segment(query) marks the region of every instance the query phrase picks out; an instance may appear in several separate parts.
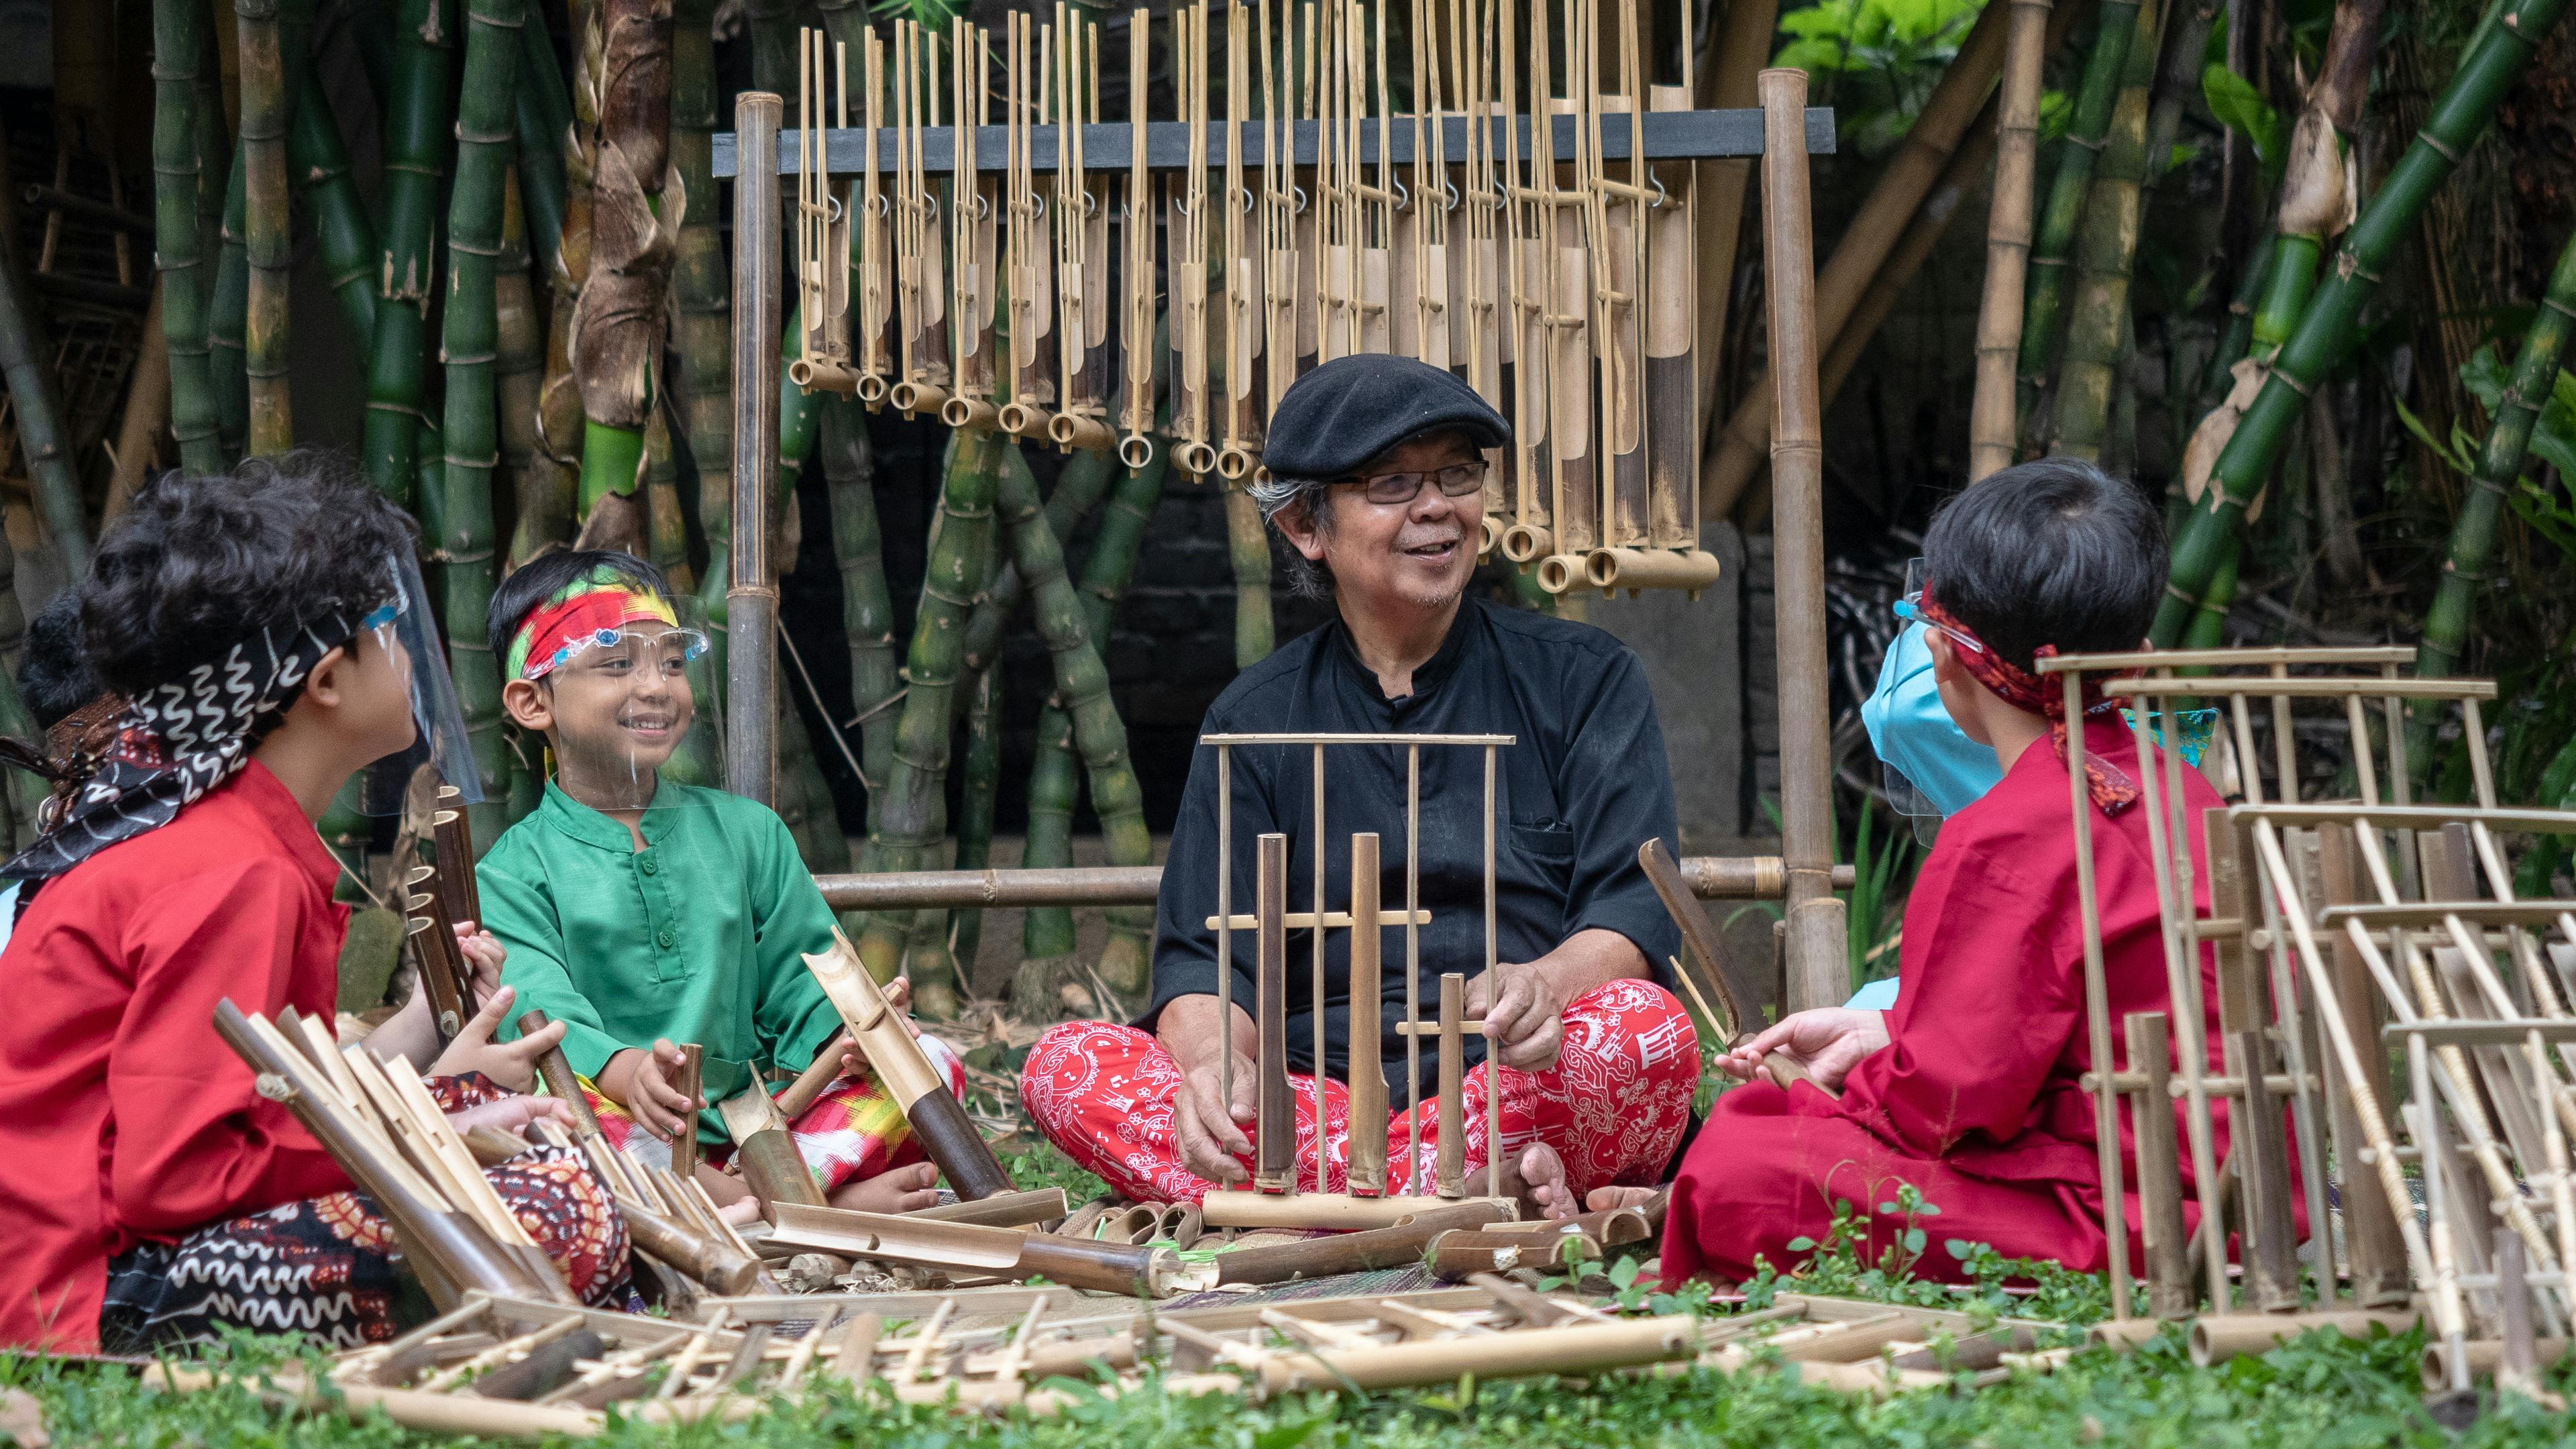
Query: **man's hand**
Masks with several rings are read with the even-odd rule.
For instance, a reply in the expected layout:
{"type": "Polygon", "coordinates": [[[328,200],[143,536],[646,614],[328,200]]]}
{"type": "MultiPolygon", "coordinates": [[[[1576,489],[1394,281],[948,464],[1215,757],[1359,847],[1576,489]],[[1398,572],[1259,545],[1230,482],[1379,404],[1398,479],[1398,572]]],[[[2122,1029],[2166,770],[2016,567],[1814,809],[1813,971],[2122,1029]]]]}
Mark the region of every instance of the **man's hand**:
{"type": "Polygon", "coordinates": [[[1562,1011],[1567,999],[1554,975],[1532,963],[1503,963],[1465,983],[1463,1010],[1469,1017],[1482,1016],[1488,1048],[1503,1065],[1524,1071],[1543,1071],[1555,1065],[1563,1046],[1562,1011]]]}
{"type": "Polygon", "coordinates": [[[1251,1154],[1254,1146],[1243,1129],[1254,1123],[1258,1065],[1252,1058],[1228,1048],[1232,1058],[1232,1096],[1229,1102],[1221,1088],[1218,1053],[1211,1049],[1200,1064],[1185,1068],[1183,1084],[1175,1104],[1175,1123],[1183,1165],[1200,1177],[1223,1186],[1245,1184],[1250,1178],[1235,1154],[1251,1154]]]}
{"type": "Polygon", "coordinates": [[[1883,1011],[1819,1008],[1794,1013],[1717,1059],[1721,1068],[1740,1080],[1751,1080],[1765,1056],[1775,1050],[1803,1065],[1816,1086],[1829,1093],[1839,1093],[1846,1075],[1858,1062],[1891,1042],[1883,1011]]]}
{"type": "Polygon", "coordinates": [[[548,1119],[567,1127],[573,1125],[573,1116],[568,1106],[558,1098],[515,1095],[446,1115],[447,1121],[461,1135],[476,1127],[486,1126],[518,1134],[533,1121],[548,1119]]]}
{"type": "Polygon", "coordinates": [[[537,1074],[535,1060],[562,1040],[566,1030],[565,1022],[551,1022],[544,1029],[509,1043],[494,1043],[491,1038],[515,1000],[515,988],[498,985],[430,1066],[426,1074],[453,1076],[475,1071],[512,1092],[528,1092],[537,1074]]]}
{"type": "Polygon", "coordinates": [[[595,1082],[602,1094],[621,1105],[631,1117],[656,1139],[669,1143],[687,1123],[687,1130],[694,1130],[693,1115],[706,1105],[702,1098],[693,1098],[679,1091],[674,1083],[685,1062],[685,1053],[668,1039],[658,1039],[650,1051],[630,1048],[614,1054],[595,1082]]]}

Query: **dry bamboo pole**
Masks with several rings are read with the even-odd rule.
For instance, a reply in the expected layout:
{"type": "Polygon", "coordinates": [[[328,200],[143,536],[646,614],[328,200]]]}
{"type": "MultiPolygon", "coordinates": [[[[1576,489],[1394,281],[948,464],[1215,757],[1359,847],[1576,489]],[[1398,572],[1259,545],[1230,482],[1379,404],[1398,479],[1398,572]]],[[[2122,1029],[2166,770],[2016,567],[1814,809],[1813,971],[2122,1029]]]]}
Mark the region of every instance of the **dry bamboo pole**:
{"type": "Polygon", "coordinates": [[[155,438],[168,421],[172,394],[169,346],[164,323],[167,273],[157,276],[145,317],[112,456],[113,473],[102,511],[102,527],[120,513],[156,463],[155,438]]]}
{"type": "Polygon", "coordinates": [[[729,638],[726,757],[727,789],[767,805],[775,799],[777,687],[775,638],[777,591],[769,569],[769,507],[776,484],[779,404],[780,216],[776,145],[783,104],[774,93],[750,92],[737,97],[735,120],[741,166],[735,182],[735,253],[733,299],[734,430],[731,568],[725,597],[729,638]]]}
{"type": "Polygon", "coordinates": [[[1788,870],[1785,1005],[1790,1010],[1831,1005],[1848,991],[1843,903],[1833,896],[1831,877],[1835,839],[1832,807],[1823,554],[1821,408],[1817,375],[1817,336],[1807,155],[1804,144],[1805,75],[1797,70],[1770,69],[1760,77],[1766,132],[1763,159],[1764,260],[1773,375],[1778,381],[1776,424],[1769,428],[1777,512],[1775,524],[1775,586],[1782,777],[1783,857],[1788,870]]]}
{"type": "Polygon", "coordinates": [[[2026,273],[2031,246],[2038,134],[2038,106],[2051,0],[2010,0],[1988,239],[1988,261],[1976,337],[1976,379],[1971,424],[1970,481],[2012,464],[2018,444],[2015,386],[2026,273]]]}
{"type": "MultiPolygon", "coordinates": [[[[1815,333],[1820,349],[1841,333],[1857,302],[1962,139],[1993,85],[2002,64],[2007,6],[1984,10],[1839,243],[1814,282],[1815,333]]],[[[1772,381],[1769,374],[1752,380],[1704,465],[1701,499],[1702,517],[1726,517],[1762,466],[1773,420],[1772,381]]],[[[1805,156],[1803,130],[1766,145],[1796,145],[1805,156]]]]}

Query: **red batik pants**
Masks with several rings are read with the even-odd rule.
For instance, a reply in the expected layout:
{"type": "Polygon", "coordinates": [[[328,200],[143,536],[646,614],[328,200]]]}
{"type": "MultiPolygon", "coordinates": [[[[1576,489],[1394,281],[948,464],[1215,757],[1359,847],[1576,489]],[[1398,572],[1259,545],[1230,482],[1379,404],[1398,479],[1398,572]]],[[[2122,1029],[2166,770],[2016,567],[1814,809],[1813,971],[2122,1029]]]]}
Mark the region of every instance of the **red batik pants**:
{"type": "MultiPolygon", "coordinates": [[[[1579,997],[1564,1008],[1564,1049],[1555,1065],[1538,1073],[1501,1068],[1500,1130],[1506,1152],[1542,1141],[1560,1154],[1572,1189],[1654,1182],[1678,1145],[1700,1073],[1695,1031],[1676,998],[1648,981],[1620,979],[1579,997]]],[[[1022,1103],[1034,1122],[1068,1156],[1132,1201],[1197,1201],[1214,1186],[1182,1165],[1174,1119],[1183,1073],[1154,1036],[1128,1026],[1076,1021],[1051,1028],[1031,1050],[1021,1078],[1022,1103]]],[[[1323,1191],[1345,1191],[1350,1125],[1347,1085],[1324,1083],[1323,1191]]],[[[1491,1078],[1479,1067],[1463,1081],[1464,1161],[1472,1179],[1488,1159],[1484,1111],[1491,1078]]],[[[1316,1191],[1317,1129],[1312,1078],[1291,1074],[1296,1104],[1296,1160],[1300,1189],[1316,1191]]],[[[1390,1193],[1411,1191],[1408,1114],[1397,1103],[1388,1123],[1390,1193]]],[[[1422,1173],[1427,1178],[1437,1153],[1437,1103],[1423,1102],[1422,1173]]]]}

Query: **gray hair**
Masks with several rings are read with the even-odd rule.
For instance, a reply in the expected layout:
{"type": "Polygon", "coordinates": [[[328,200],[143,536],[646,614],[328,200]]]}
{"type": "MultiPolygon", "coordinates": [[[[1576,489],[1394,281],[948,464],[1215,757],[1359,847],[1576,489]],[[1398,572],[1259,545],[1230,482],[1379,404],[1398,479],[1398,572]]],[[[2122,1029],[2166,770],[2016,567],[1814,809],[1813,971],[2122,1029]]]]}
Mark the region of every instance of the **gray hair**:
{"type": "MultiPolygon", "coordinates": [[[[1243,486],[1268,524],[1277,529],[1281,513],[1300,508],[1320,535],[1331,530],[1330,480],[1266,475],[1243,486]]],[[[1288,588],[1295,597],[1327,602],[1334,594],[1329,568],[1306,558],[1292,546],[1284,552],[1288,588]]]]}

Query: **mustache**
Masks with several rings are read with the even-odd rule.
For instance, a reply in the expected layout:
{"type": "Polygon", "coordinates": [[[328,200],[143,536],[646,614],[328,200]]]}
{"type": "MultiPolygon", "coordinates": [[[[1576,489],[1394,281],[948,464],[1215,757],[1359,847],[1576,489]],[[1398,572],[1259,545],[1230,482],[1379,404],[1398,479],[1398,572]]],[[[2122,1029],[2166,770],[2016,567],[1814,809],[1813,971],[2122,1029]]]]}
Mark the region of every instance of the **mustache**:
{"type": "Polygon", "coordinates": [[[1444,528],[1436,527],[1416,531],[1410,529],[1400,532],[1394,544],[1397,550],[1402,551],[1460,542],[1464,536],[1464,530],[1452,526],[1444,528]]]}

